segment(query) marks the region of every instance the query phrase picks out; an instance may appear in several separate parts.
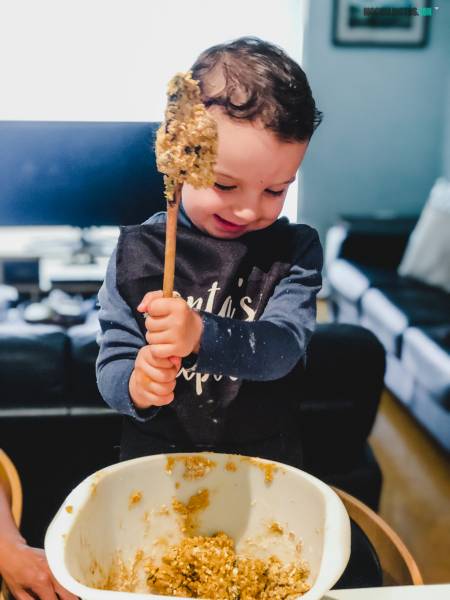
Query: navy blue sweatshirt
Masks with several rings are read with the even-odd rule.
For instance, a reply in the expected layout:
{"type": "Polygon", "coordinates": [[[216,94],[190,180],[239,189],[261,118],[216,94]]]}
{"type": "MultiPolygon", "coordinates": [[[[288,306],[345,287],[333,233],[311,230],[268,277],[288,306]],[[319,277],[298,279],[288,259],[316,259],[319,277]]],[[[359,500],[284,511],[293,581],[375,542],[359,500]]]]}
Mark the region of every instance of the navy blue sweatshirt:
{"type": "MultiPolygon", "coordinates": [[[[198,356],[184,358],[180,372],[186,379],[195,378],[195,393],[200,395],[206,378],[214,376],[217,381],[224,376],[233,381],[259,382],[276,380],[286,376],[303,357],[315,326],[316,312],[316,296],[321,286],[322,251],[317,232],[307,225],[289,225],[287,219],[279,219],[271,228],[295,229],[296,247],[287,271],[272,288],[264,306],[257,311],[258,299],[247,296],[239,298],[228,296],[220,306],[216,304],[220,282],[212,282],[203,299],[184,296],[189,304],[200,311],[204,327],[198,356]],[[233,303],[237,304],[239,317],[235,319],[236,310],[233,303]]],[[[100,348],[96,368],[99,391],[107,404],[121,413],[143,423],[153,419],[164,407],[151,407],[145,410],[136,409],[129,395],[128,385],[138,351],[145,343],[142,316],[136,313],[135,309],[141,298],[135,298],[135,307],[121,292],[118,285],[118,252],[117,247],[110,259],[104,283],[99,292],[100,348]]],[[[179,230],[188,229],[190,233],[206,236],[195,227],[181,206],[179,218],[179,230]]],[[[166,212],[161,212],[154,215],[140,227],[164,227],[166,212]]],[[[232,243],[207,236],[209,242],[220,244],[232,243]]],[[[120,263],[122,272],[127,272],[127,265],[120,263]]],[[[242,278],[237,278],[237,288],[241,285],[242,278]]],[[[254,234],[242,235],[242,241],[254,234]]],[[[154,289],[162,289],[162,280],[154,289]]],[[[277,257],[277,248],[272,248],[273,254],[277,257]]],[[[180,257],[177,253],[177,268],[180,257]]],[[[194,269],[202,266],[193,264],[194,269]]],[[[205,401],[213,403],[213,398],[205,401]]]]}

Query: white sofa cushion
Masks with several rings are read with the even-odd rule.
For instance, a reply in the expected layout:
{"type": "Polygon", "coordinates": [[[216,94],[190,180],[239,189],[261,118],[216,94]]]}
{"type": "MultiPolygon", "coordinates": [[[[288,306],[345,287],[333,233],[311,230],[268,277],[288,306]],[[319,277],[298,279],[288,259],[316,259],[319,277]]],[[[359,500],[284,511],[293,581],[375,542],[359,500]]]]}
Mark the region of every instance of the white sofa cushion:
{"type": "Polygon", "coordinates": [[[418,221],[410,237],[403,257],[398,269],[400,275],[410,277],[424,283],[450,292],[450,181],[444,178],[439,178],[435,183],[418,221]]]}

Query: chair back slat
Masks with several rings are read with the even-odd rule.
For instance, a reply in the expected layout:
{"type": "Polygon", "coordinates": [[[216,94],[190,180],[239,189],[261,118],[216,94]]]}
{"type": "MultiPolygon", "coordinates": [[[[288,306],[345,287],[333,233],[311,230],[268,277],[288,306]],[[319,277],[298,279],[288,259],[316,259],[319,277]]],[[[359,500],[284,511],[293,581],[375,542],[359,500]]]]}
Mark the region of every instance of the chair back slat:
{"type": "Polygon", "coordinates": [[[364,503],[342,490],[335,489],[341,499],[349,515],[353,520],[364,532],[373,546],[379,558],[383,573],[383,585],[387,586],[404,585],[423,585],[423,579],[415,560],[399,536],[383,519],[364,503]]]}
{"type": "MultiPolygon", "coordinates": [[[[13,463],[6,453],[0,449],[0,482],[6,491],[7,496],[10,502],[12,516],[17,527],[20,527],[22,512],[22,505],[23,499],[21,482],[17,471],[13,463]]],[[[8,591],[5,584],[1,580],[1,575],[0,578],[0,600],[8,600],[8,591]]]]}

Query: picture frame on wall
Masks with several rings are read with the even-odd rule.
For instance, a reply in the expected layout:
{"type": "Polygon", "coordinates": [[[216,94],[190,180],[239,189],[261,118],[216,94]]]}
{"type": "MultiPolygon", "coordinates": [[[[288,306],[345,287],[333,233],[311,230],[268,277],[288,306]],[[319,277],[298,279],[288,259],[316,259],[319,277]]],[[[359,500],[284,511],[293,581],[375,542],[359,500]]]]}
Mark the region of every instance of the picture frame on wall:
{"type": "Polygon", "coordinates": [[[334,0],[333,9],[333,16],[332,39],[334,45],[339,46],[421,48],[428,44],[430,22],[433,8],[430,0],[417,0],[413,2],[406,0],[380,0],[373,2],[366,0],[334,0]]]}

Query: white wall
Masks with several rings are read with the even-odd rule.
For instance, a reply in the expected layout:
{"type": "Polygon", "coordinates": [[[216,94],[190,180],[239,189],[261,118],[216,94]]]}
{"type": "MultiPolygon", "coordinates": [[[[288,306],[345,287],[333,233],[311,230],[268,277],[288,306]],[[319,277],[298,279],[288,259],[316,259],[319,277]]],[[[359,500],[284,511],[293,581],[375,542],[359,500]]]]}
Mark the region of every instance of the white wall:
{"type": "MultiPolygon", "coordinates": [[[[302,0],[0,0],[0,119],[8,120],[93,121],[148,121],[161,120],[164,108],[166,83],[175,72],[187,70],[201,51],[211,45],[244,35],[256,35],[280,45],[297,61],[301,62],[302,38],[302,0]]],[[[285,212],[293,221],[296,217],[297,189],[296,183],[290,189],[285,212]]]]}

